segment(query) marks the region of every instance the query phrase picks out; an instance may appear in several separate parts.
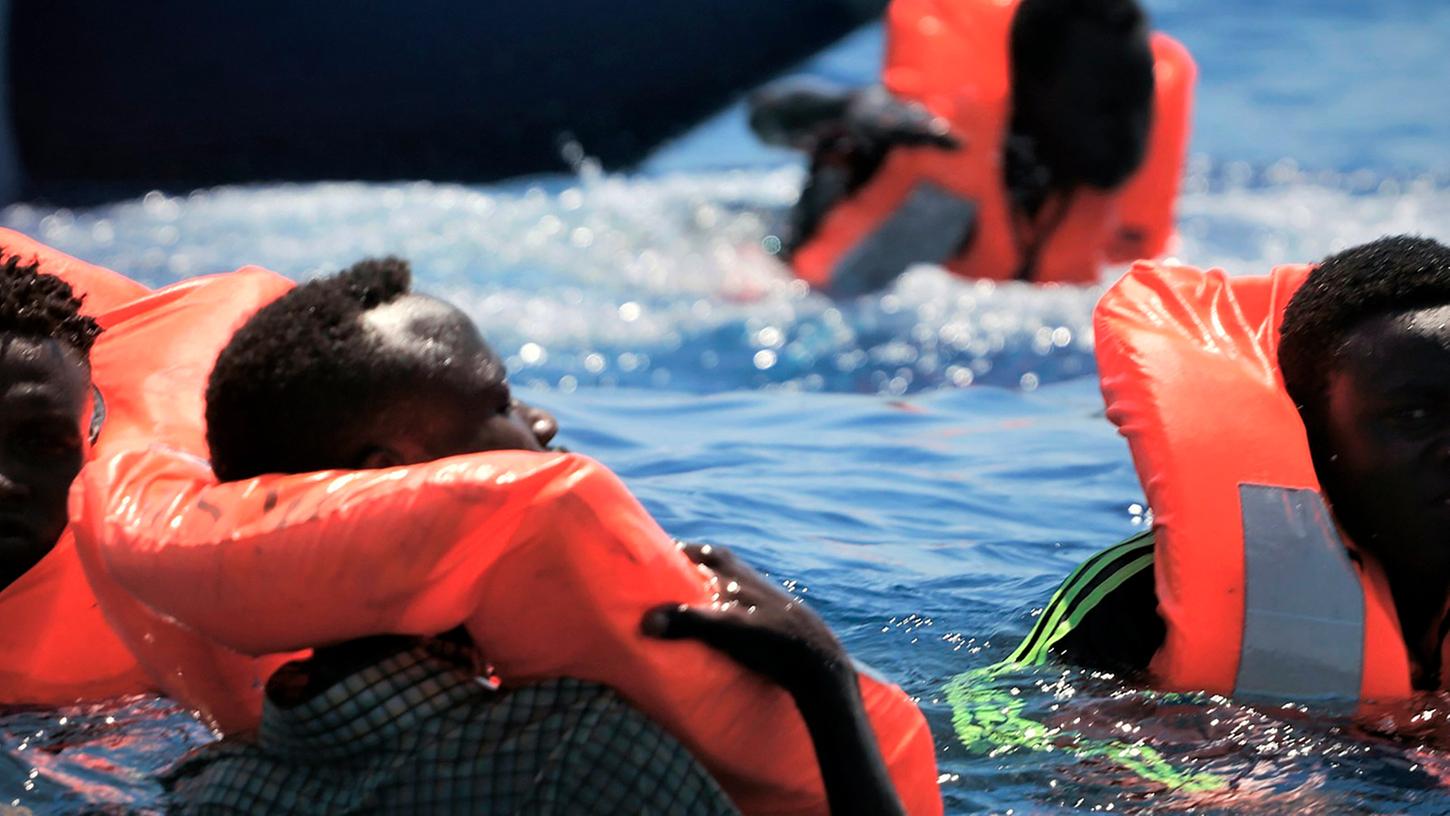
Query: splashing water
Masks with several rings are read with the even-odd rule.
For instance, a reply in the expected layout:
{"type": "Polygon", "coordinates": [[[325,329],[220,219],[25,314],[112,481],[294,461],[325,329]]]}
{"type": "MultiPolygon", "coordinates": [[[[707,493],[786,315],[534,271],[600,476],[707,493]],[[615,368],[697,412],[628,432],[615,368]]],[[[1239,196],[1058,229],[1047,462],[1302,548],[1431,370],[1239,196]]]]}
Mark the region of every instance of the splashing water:
{"type": "MultiPolygon", "coordinates": [[[[396,252],[414,262],[420,288],[458,303],[478,321],[521,383],[568,390],[593,385],[662,388],[700,393],[749,388],[901,394],[976,383],[1032,387],[1092,372],[1090,311],[1101,289],[965,282],[931,266],[911,270],[884,293],[837,302],[815,293],[789,275],[770,252],[779,245],[770,228],[800,187],[797,169],[656,177],[606,176],[587,166],[580,177],[486,189],[427,183],[384,185],[344,184],[215,189],[177,198],[154,193],[143,199],[79,212],[12,205],[0,221],[85,258],[102,259],[154,285],[254,262],[302,279],[335,270],[364,256],[396,252]]],[[[1450,233],[1450,190],[1428,177],[1406,181],[1300,172],[1284,163],[1256,173],[1244,164],[1194,169],[1182,205],[1180,258],[1241,273],[1261,273],[1277,262],[1314,259],[1372,236],[1407,230],[1450,233]]]]}
{"type": "Polygon", "coordinates": [[[76,812],[99,813],[161,813],[154,776],[184,752],[212,741],[217,736],[196,721],[190,712],[166,700],[136,696],[109,702],[66,707],[58,710],[0,710],[0,741],[6,748],[0,755],[0,778],[6,780],[0,791],[0,812],[13,816],[29,813],[76,812]]]}
{"type": "MultiPolygon", "coordinates": [[[[1103,417],[1092,363],[1091,308],[1101,288],[967,283],[928,266],[911,270],[885,292],[837,303],[807,290],[781,269],[772,226],[799,190],[801,170],[745,142],[738,107],[648,162],[643,175],[605,175],[576,153],[577,174],[480,187],[428,183],[279,185],[224,188],[69,210],[22,203],[0,212],[0,223],[154,285],[256,262],[302,280],[392,251],[413,261],[420,289],[458,302],[478,321],[529,396],[560,416],[564,444],[597,457],[619,473],[672,535],[730,545],[812,602],[852,651],[918,696],[934,731],[949,813],[1119,811],[1246,813],[1450,812],[1450,699],[1434,696],[1353,721],[1295,707],[1257,708],[1214,697],[1150,694],[1112,677],[1061,667],[999,667],[1059,580],[1084,558],[1151,522],[1125,446],[1103,417]]],[[[1370,21],[1356,4],[1226,0],[1207,11],[1182,0],[1149,3],[1169,30],[1182,31],[1204,69],[1196,148],[1218,158],[1193,161],[1180,205],[1181,260],[1249,275],[1395,231],[1450,237],[1450,179],[1443,175],[1444,111],[1362,110],[1376,99],[1443,97],[1444,72],[1435,75],[1445,9],[1417,0],[1385,0],[1370,21]],[[1340,89],[1366,70],[1359,60],[1317,65],[1313,81],[1302,78],[1304,54],[1334,41],[1348,21],[1372,43],[1400,40],[1383,75],[1340,89]],[[1269,154],[1268,123],[1286,123],[1291,147],[1269,154]],[[1296,45],[1241,54],[1255,36],[1296,45]],[[1291,151],[1305,163],[1273,161],[1291,151]]],[[[136,699],[79,710],[5,713],[0,803],[46,812],[160,807],[150,772],[210,735],[185,712],[158,700],[136,699]]],[[[867,31],[807,67],[841,81],[864,81],[875,71],[880,33],[867,31]]]]}
{"type": "MultiPolygon", "coordinates": [[[[561,417],[565,443],[615,467],[672,534],[735,545],[757,564],[795,579],[856,652],[922,697],[940,747],[944,790],[952,811],[1130,806],[1258,812],[1366,803],[1450,805],[1435,785],[1450,755],[1384,739],[1368,740],[1348,724],[1206,700],[1169,700],[1069,670],[985,671],[1030,626],[1021,611],[1042,600],[1074,564],[1144,521],[1143,499],[1122,446],[1102,417],[1092,376],[1090,310],[1101,288],[974,284],[926,267],[912,270],[885,292],[837,303],[791,280],[770,254],[771,225],[800,183],[795,168],[639,177],[603,175],[586,166],[582,175],[486,188],[433,184],[332,184],[219,189],[72,211],[12,205],[0,221],[78,256],[124,270],[154,285],[256,262],[302,279],[338,268],[364,255],[395,252],[413,260],[421,288],[463,305],[507,358],[515,377],[561,417]],[[849,395],[917,395],[909,404],[849,395]]],[[[1450,235],[1450,189],[1433,181],[1301,173],[1282,163],[1255,171],[1240,165],[1194,168],[1182,205],[1182,258],[1250,274],[1400,229],[1450,235]]],[[[189,716],[173,710],[95,773],[90,754],[60,753],[49,765],[27,765],[24,750],[11,747],[20,803],[86,800],[156,806],[143,781],[155,758],[195,743],[189,716]],[[25,790],[32,770],[51,784],[25,790]]]]}

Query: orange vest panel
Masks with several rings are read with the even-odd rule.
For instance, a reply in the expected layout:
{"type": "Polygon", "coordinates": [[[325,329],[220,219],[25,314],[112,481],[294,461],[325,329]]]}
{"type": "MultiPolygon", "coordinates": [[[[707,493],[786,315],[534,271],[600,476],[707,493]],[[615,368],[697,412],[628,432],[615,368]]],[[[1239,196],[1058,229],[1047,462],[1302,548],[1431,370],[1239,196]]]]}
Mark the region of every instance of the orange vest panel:
{"type": "MultiPolygon", "coordinates": [[[[254,725],[261,706],[263,683],[274,669],[294,655],[275,655],[258,659],[225,648],[140,603],[117,583],[96,550],[97,533],[108,521],[85,513],[88,481],[111,465],[118,452],[168,445],[205,455],[204,388],[215,358],[237,328],[259,308],[293,287],[293,282],[255,266],[232,273],[190,279],[121,306],[104,316],[109,327],[91,351],[96,382],[107,400],[108,419],[91,460],[73,486],[70,499],[71,525],[89,583],[112,625],[152,678],[152,686],[203,712],[219,727],[231,731],[254,725]]],[[[224,595],[229,581],[243,580],[235,575],[218,581],[207,590],[224,595]]]]}
{"type": "Polygon", "coordinates": [[[1249,696],[1273,688],[1273,696],[1295,699],[1320,687],[1319,681],[1337,667],[1353,672],[1345,689],[1361,701],[1399,699],[1410,694],[1409,663],[1386,582],[1376,563],[1361,553],[1356,564],[1321,498],[1301,418],[1285,391],[1277,368],[1277,337],[1284,307],[1310,271],[1304,266],[1282,266],[1266,277],[1228,278],[1222,271],[1140,262],[1101,299],[1094,316],[1096,351],[1108,416],[1126,437],[1155,522],[1155,582],[1167,638],[1150,665],[1154,678],[1167,688],[1249,696]],[[1283,570],[1257,569],[1255,547],[1266,534],[1280,548],[1311,540],[1330,545],[1320,555],[1340,561],[1346,581],[1336,591],[1308,577],[1311,565],[1301,558],[1283,570]],[[1348,643],[1323,643],[1310,619],[1338,628],[1348,643]],[[1284,671],[1262,672],[1274,663],[1264,646],[1285,643],[1284,671]],[[1340,612],[1297,616],[1287,613],[1296,601],[1322,610],[1327,601],[1340,612]],[[1302,682],[1291,675],[1300,668],[1310,673],[1302,682]],[[1336,614],[1350,623],[1323,623],[1336,614]],[[1272,524],[1261,524],[1267,506],[1272,524]]]}
{"type": "MultiPolygon", "coordinates": [[[[929,182],[977,205],[975,233],[965,251],[945,264],[950,271],[966,277],[1011,280],[1022,262],[1021,242],[1037,227],[1013,211],[1003,180],[1002,148],[1010,122],[1009,34],[1016,0],[895,0],[889,8],[884,83],[897,97],[915,101],[948,120],[965,145],[958,151],[923,148],[894,148],[873,178],[825,216],[817,232],[796,251],[792,263],[798,276],[816,286],[828,289],[839,263],[903,204],[920,183],[929,182]]],[[[1043,240],[1035,268],[1034,282],[1094,283],[1106,262],[1124,262],[1165,253],[1173,233],[1173,213],[1187,150],[1192,89],[1197,69],[1183,46],[1162,33],[1152,36],[1155,69],[1154,113],[1144,165],[1118,190],[1105,192],[1084,188],[1073,192],[1060,221],[1043,240]]],[[[1043,220],[1054,205],[1050,201],[1044,208],[1043,220]]]]}

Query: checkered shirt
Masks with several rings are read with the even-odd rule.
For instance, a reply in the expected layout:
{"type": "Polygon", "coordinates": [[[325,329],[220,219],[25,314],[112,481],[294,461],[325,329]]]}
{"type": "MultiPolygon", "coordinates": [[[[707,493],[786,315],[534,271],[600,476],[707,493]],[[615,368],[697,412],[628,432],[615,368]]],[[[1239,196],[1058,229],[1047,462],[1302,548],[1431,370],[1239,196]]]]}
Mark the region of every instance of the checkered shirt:
{"type": "Polygon", "coordinates": [[[166,774],[173,813],[191,814],[737,814],[724,792],[681,744],[605,687],[568,678],[498,692],[472,670],[472,657],[454,645],[434,640],[384,659],[344,678],[317,696],[285,710],[268,701],[254,739],[226,739],[189,756],[166,774]]]}

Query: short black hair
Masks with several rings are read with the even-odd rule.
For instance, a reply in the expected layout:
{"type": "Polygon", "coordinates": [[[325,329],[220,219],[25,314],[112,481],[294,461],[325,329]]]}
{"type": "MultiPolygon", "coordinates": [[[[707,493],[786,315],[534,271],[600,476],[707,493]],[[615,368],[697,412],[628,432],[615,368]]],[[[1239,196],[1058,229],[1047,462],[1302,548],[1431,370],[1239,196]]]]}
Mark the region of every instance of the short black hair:
{"type": "Polygon", "coordinates": [[[1450,304],[1450,249],[1430,238],[1403,235],[1382,238],[1327,257],[1312,272],[1287,305],[1280,331],[1278,360],[1285,387],[1312,432],[1322,426],[1329,377],[1351,332],[1368,320],[1390,314],[1450,304]]]}
{"type": "Polygon", "coordinates": [[[0,259],[0,332],[36,338],[52,339],[72,347],[87,364],[90,350],[102,330],[94,319],[81,313],[83,297],[77,296],[69,284],[59,277],[41,273],[38,258],[25,263],[18,255],[10,254],[0,259]]]}
{"type": "Polygon", "coordinates": [[[396,257],[364,260],[336,274],[306,282],[259,310],[238,330],[220,354],[210,376],[206,393],[207,437],[214,473],[225,482],[271,473],[298,473],[344,466],[334,459],[344,438],[387,386],[378,375],[386,367],[380,345],[365,332],[359,317],[365,312],[411,292],[410,264],[396,257]]]}
{"type": "Polygon", "coordinates": [[[1109,32],[1121,34],[1125,39],[1144,30],[1147,24],[1146,14],[1137,0],[1021,0],[1012,20],[1010,35],[1010,57],[1014,86],[1026,86],[1029,79],[1041,80],[1053,75],[1060,65],[1069,32],[1083,23],[1094,24],[1109,32]]]}

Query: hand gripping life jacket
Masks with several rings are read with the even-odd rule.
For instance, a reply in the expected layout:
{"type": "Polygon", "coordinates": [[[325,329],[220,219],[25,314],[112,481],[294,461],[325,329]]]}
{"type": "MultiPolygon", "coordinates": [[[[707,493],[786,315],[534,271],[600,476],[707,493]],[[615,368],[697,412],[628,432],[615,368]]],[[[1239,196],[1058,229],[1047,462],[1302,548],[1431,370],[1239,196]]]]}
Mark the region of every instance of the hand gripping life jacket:
{"type": "Polygon", "coordinates": [[[1279,266],[1269,276],[1229,278],[1221,271],[1140,262],[1100,300],[1094,319],[1096,351],[1108,415],[1127,439],[1155,520],[1155,588],[1167,635],[1150,668],[1156,680],[1171,690],[1205,690],[1251,700],[1339,703],[1403,698],[1411,692],[1409,661],[1385,577],[1375,562],[1343,538],[1319,490],[1302,421],[1284,389],[1277,365],[1277,342],[1283,310],[1310,270],[1303,266],[1279,266]]]}
{"type": "MultiPolygon", "coordinates": [[[[660,602],[708,603],[709,581],[684,555],[615,477],[593,461],[574,455],[499,451],[392,469],[277,476],[217,485],[204,458],[202,388],[218,349],[244,316],[287,287],[258,272],[203,281],[112,339],[105,355],[124,355],[134,362],[137,423],[116,429],[72,491],[72,526],[104,607],[146,665],[180,700],[210,713],[228,730],[256,724],[260,683],[278,658],[249,663],[239,654],[272,655],[379,633],[435,634],[464,624],[505,686],[564,675],[608,684],[683,741],[746,813],[826,813],[827,807],[810,740],[789,696],[700,643],[649,640],[638,632],[643,613],[660,602]]],[[[896,787],[912,814],[941,813],[933,746],[923,716],[899,688],[862,674],[862,697],[896,787]]]]}
{"type": "MultiPolygon", "coordinates": [[[[1012,280],[1020,271],[1026,252],[1035,252],[1034,282],[1095,283],[1104,262],[1123,263],[1164,253],[1173,234],[1173,214],[1187,148],[1195,65],[1184,47],[1162,33],[1152,35],[1155,82],[1153,118],[1144,164],[1121,188],[1111,191],[1076,189],[1066,202],[1046,202],[1035,224],[1013,208],[1004,184],[1002,150],[1011,120],[1009,33],[1017,0],[893,0],[888,12],[883,83],[897,97],[918,102],[948,121],[965,146],[953,152],[934,148],[894,148],[871,180],[827,214],[816,233],[793,253],[792,264],[798,276],[821,289],[901,271],[872,269],[891,255],[882,245],[902,241],[926,246],[944,239],[941,229],[918,235],[933,213],[967,201],[975,204],[975,228],[964,248],[944,265],[955,274],[975,278],[1012,280]]],[[[949,237],[952,253],[964,236],[949,237]]]]}
{"type": "MultiPolygon", "coordinates": [[[[69,528],[42,560],[0,593],[0,654],[7,656],[0,666],[0,704],[64,705],[80,699],[97,699],[148,690],[154,686],[104,618],[82,570],[69,528]]],[[[110,309],[147,293],[148,289],[110,270],[88,264],[47,247],[19,233],[0,228],[0,253],[39,263],[40,272],[64,279],[83,300],[82,313],[99,318],[110,309]]]]}

